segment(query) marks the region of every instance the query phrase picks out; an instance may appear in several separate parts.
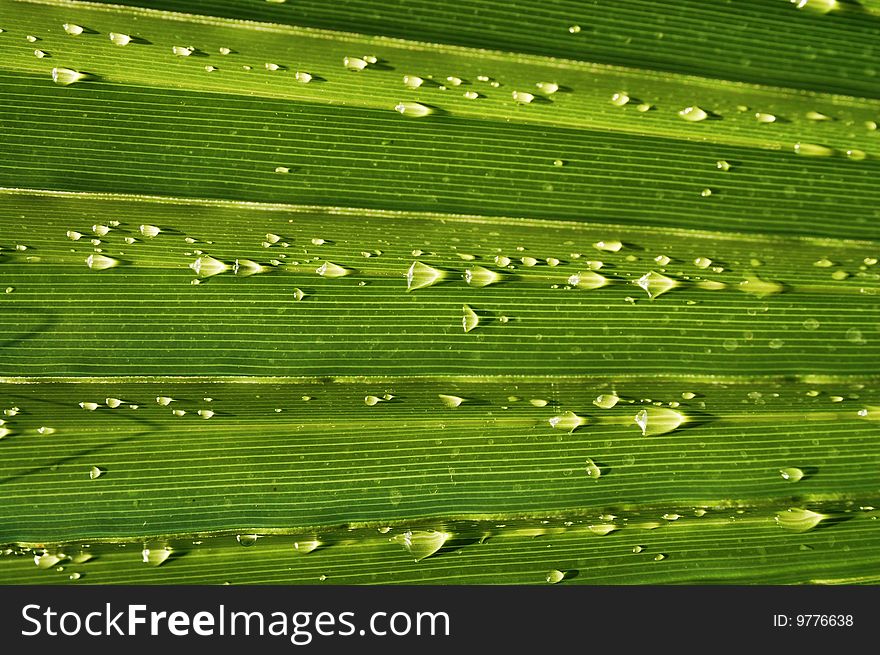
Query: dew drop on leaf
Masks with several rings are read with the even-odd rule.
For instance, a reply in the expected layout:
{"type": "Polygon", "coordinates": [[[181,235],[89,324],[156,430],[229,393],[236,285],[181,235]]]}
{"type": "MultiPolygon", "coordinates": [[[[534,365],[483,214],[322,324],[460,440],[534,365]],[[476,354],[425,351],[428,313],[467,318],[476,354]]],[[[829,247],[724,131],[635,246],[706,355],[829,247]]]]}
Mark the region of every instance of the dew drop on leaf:
{"type": "Polygon", "coordinates": [[[652,300],[657,297],[673,289],[679,285],[677,281],[654,271],[651,271],[638,279],[635,283],[645,291],[652,300]]]}
{"type": "Polygon", "coordinates": [[[413,556],[414,561],[418,562],[438,552],[452,536],[450,533],[442,531],[426,530],[408,530],[402,534],[390,538],[391,541],[400,545],[413,556]]]}
{"type": "Polygon", "coordinates": [[[321,266],[316,269],[316,274],[329,278],[337,278],[349,275],[351,271],[330,261],[325,261],[321,266]]]}
{"type": "Polygon", "coordinates": [[[680,413],[672,409],[659,407],[649,407],[638,411],[633,420],[641,430],[643,436],[653,436],[665,434],[673,431],[685,422],[686,417],[680,413]]]}
{"type": "Polygon", "coordinates": [[[697,122],[702,121],[708,118],[708,112],[697,106],[689,106],[679,111],[678,114],[681,118],[689,122],[697,122]]]}
{"type": "Polygon", "coordinates": [[[86,258],[85,262],[89,269],[100,271],[115,267],[121,264],[119,260],[100,254],[92,254],[86,258]]]}
{"type": "Polygon", "coordinates": [[[552,417],[548,421],[552,428],[566,431],[571,433],[588,422],[586,418],[578,415],[570,411],[568,411],[560,415],[552,417]]]}
{"type": "Polygon", "coordinates": [[[779,470],[779,472],[783,480],[793,482],[797,482],[801,480],[804,476],[804,472],[800,468],[794,467],[788,467],[779,470]]]}
{"type": "Polygon", "coordinates": [[[467,305],[463,305],[463,316],[462,321],[464,332],[466,333],[471,331],[478,327],[480,321],[479,317],[471,307],[467,305]]]}
{"type": "Polygon", "coordinates": [[[565,575],[561,570],[553,569],[548,571],[545,577],[547,583],[552,584],[557,584],[561,582],[565,579],[565,575]]]}
{"type": "Polygon", "coordinates": [[[464,281],[471,286],[478,287],[484,287],[501,281],[502,277],[499,273],[478,265],[475,265],[468,269],[464,272],[464,281]]]}
{"type": "Polygon", "coordinates": [[[419,261],[415,261],[409,268],[406,275],[407,283],[407,290],[411,291],[431,286],[441,281],[444,276],[443,272],[419,261]]]}
{"type": "Polygon", "coordinates": [[[129,44],[132,40],[131,36],[123,33],[109,32],[109,38],[112,43],[118,46],[125,46],[129,44]]]}
{"type": "Polygon", "coordinates": [[[800,508],[790,508],[777,514],[775,518],[778,525],[786,530],[799,533],[808,531],[816,527],[820,522],[829,516],[809,510],[800,508]]]}
{"type": "Polygon", "coordinates": [[[153,548],[144,547],[142,551],[142,562],[152,566],[159,566],[169,559],[173,550],[166,546],[153,548]]]}
{"type": "Polygon", "coordinates": [[[614,394],[603,394],[598,396],[593,402],[593,404],[602,409],[610,409],[614,407],[619,402],[620,398],[614,394]]]}
{"type": "Polygon", "coordinates": [[[83,73],[67,68],[53,68],[51,72],[53,82],[58,85],[63,86],[71,85],[82,80],[86,77],[83,73]]]}

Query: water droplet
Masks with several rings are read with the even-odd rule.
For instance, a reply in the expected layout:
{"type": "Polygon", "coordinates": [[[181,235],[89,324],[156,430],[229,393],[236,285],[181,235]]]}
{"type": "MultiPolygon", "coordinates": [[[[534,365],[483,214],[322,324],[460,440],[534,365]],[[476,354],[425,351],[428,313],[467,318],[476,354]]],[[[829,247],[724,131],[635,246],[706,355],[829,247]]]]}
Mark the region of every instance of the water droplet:
{"type": "Polygon", "coordinates": [[[613,252],[617,252],[621,250],[623,246],[622,242],[618,240],[604,240],[593,243],[593,247],[601,251],[613,252]]]}
{"type": "Polygon", "coordinates": [[[576,34],[581,32],[581,28],[579,25],[575,24],[568,27],[568,29],[569,33],[576,34]]]}
{"type": "Polygon", "coordinates": [[[639,411],[634,417],[634,421],[641,430],[643,436],[653,436],[665,434],[673,431],[686,421],[686,417],[680,413],[672,409],[657,407],[649,407],[639,411]]]}
{"type": "Polygon", "coordinates": [[[601,471],[599,467],[595,463],[593,460],[588,458],[586,461],[586,476],[597,482],[601,475],[601,471]]]}
{"type": "Polygon", "coordinates": [[[466,333],[471,331],[478,327],[480,319],[478,315],[467,305],[463,305],[463,316],[462,321],[464,332],[466,333]]]}
{"type": "Polygon", "coordinates": [[[838,0],[792,0],[790,1],[797,6],[795,8],[818,13],[825,14],[837,8],[838,6],[838,0]]]}
{"type": "Polygon", "coordinates": [[[189,266],[195,273],[201,277],[206,278],[220,274],[228,270],[229,266],[223,262],[207,255],[201,255],[193,262],[189,266]]]}
{"type": "Polygon", "coordinates": [[[374,406],[383,401],[381,398],[373,395],[367,395],[364,399],[365,405],[370,406],[374,406]]]}
{"type": "Polygon", "coordinates": [[[402,534],[390,538],[390,541],[401,545],[414,557],[414,561],[418,562],[438,552],[452,535],[448,532],[428,530],[424,531],[418,530],[416,531],[408,530],[402,534]]]}
{"type": "Polygon", "coordinates": [[[34,564],[40,569],[50,569],[66,559],[65,557],[54,554],[54,553],[45,552],[38,555],[34,555],[34,564]]]}
{"type": "Polygon", "coordinates": [[[173,550],[166,546],[164,547],[152,548],[144,547],[142,551],[142,560],[143,562],[152,566],[159,566],[169,559],[173,550]]]}
{"type": "Polygon", "coordinates": [[[303,71],[296,71],[294,75],[295,80],[300,83],[306,84],[312,81],[313,75],[307,72],[303,71]]]}
{"type": "Polygon", "coordinates": [[[529,402],[532,405],[536,407],[544,407],[548,405],[548,401],[544,399],[530,399],[529,402]]]}
{"type": "Polygon", "coordinates": [[[708,112],[697,106],[689,106],[679,111],[678,115],[683,119],[690,122],[698,122],[708,118],[708,112]]]}
{"type": "Polygon", "coordinates": [[[798,508],[790,508],[777,514],[775,518],[778,525],[783,528],[790,531],[799,533],[808,531],[814,528],[824,519],[828,518],[828,516],[810,510],[798,508]]]}
{"type": "Polygon", "coordinates": [[[90,269],[99,271],[108,269],[119,265],[120,264],[119,260],[99,254],[92,254],[87,257],[85,261],[86,264],[90,269]]]}
{"type": "Polygon", "coordinates": [[[476,287],[484,287],[501,281],[502,276],[498,273],[478,265],[476,265],[471,268],[467,269],[464,274],[464,279],[467,284],[476,287]]]}
{"type": "Polygon", "coordinates": [[[118,46],[124,46],[128,45],[131,41],[131,36],[121,33],[109,32],[109,38],[111,42],[118,46]]]}
{"type": "Polygon", "coordinates": [[[113,409],[117,408],[122,405],[124,401],[121,400],[121,399],[109,397],[104,400],[106,404],[109,408],[113,409]]]}
{"type": "Polygon", "coordinates": [[[587,418],[578,415],[571,411],[567,411],[562,414],[551,418],[548,421],[551,426],[556,429],[564,430],[571,433],[588,422],[587,418]]]}
{"type": "Polygon", "coordinates": [[[593,404],[600,408],[605,409],[610,409],[614,407],[619,402],[620,398],[614,394],[602,394],[597,397],[593,402],[593,404]]]}
{"type": "Polygon", "coordinates": [[[537,82],[536,87],[543,93],[549,95],[556,93],[559,89],[559,85],[554,82],[537,82]]]}
{"type": "Polygon", "coordinates": [[[834,149],[821,145],[806,143],[796,143],[794,146],[794,152],[799,155],[816,157],[821,156],[830,156],[834,154],[834,149]]]}
{"type": "Polygon", "coordinates": [[[701,196],[704,197],[708,197],[712,195],[713,193],[712,189],[708,188],[705,188],[701,190],[701,196]]]}
{"type": "Polygon", "coordinates": [[[423,78],[413,75],[403,75],[403,81],[404,85],[410,88],[419,88],[424,82],[423,78]]]}
{"type": "Polygon", "coordinates": [[[849,149],[845,152],[848,158],[854,160],[863,160],[868,156],[863,150],[857,149],[849,149]]]}
{"type": "Polygon", "coordinates": [[[368,62],[361,58],[357,57],[351,57],[347,56],[343,58],[343,66],[348,69],[352,71],[362,71],[368,66],[368,62]]]}
{"type": "Polygon", "coordinates": [[[38,37],[37,37],[33,35],[27,35],[26,38],[27,41],[33,43],[33,42],[37,42],[39,40],[38,37]]]}
{"type": "Polygon", "coordinates": [[[177,56],[186,57],[190,56],[196,49],[192,47],[176,46],[172,46],[172,53],[177,56]]]}
{"type": "Polygon", "coordinates": [[[534,95],[528,92],[520,91],[512,91],[512,98],[517,102],[521,104],[529,104],[535,99],[534,95]]]}
{"type": "Polygon", "coordinates": [[[417,102],[400,102],[393,108],[403,115],[410,117],[418,118],[426,116],[432,113],[432,109],[429,107],[417,102]]]}
{"type": "Polygon", "coordinates": [[[160,396],[155,398],[158,405],[163,406],[168,406],[172,401],[173,403],[174,399],[170,397],[164,397],[160,396]]]}
{"type": "Polygon", "coordinates": [[[42,426],[37,429],[38,434],[45,436],[49,436],[56,433],[56,429],[51,427],[42,426]]]}
{"type": "Polygon", "coordinates": [[[66,33],[75,36],[80,35],[84,32],[84,28],[80,25],[69,23],[64,23],[62,27],[66,33]]]}
{"type": "Polygon", "coordinates": [[[667,555],[663,553],[659,553],[654,557],[654,561],[662,561],[666,559],[667,555]]]}
{"type": "Polygon", "coordinates": [[[591,271],[586,272],[579,272],[572,275],[567,280],[568,284],[574,287],[590,290],[600,288],[607,285],[609,282],[605,276],[591,271]]]}
{"type": "Polygon", "coordinates": [[[144,224],[139,226],[139,230],[142,235],[147,238],[153,238],[157,236],[162,230],[157,226],[144,224]]]}
{"type": "Polygon", "coordinates": [[[42,50],[36,49],[38,50],[34,50],[34,53],[35,57],[40,58],[44,58],[48,56],[49,56],[48,53],[42,50]]]}
{"type": "Polygon", "coordinates": [[[209,419],[215,415],[214,411],[209,409],[201,409],[197,411],[198,415],[204,419],[209,419]]]}
{"type": "Polygon", "coordinates": [[[649,103],[641,103],[636,107],[638,111],[643,113],[649,111],[653,109],[653,105],[649,103]]]}
{"type": "Polygon", "coordinates": [[[695,258],[694,263],[698,268],[705,269],[709,267],[712,263],[712,260],[706,257],[699,257],[695,258]]]}
{"type": "Polygon", "coordinates": [[[274,170],[275,173],[282,174],[287,174],[291,171],[289,167],[281,166],[277,166],[274,170]]]}
{"type": "Polygon", "coordinates": [[[186,410],[180,409],[175,409],[171,411],[173,415],[178,417],[182,417],[186,415],[186,410]]]}
{"type": "Polygon", "coordinates": [[[880,407],[874,406],[869,406],[862,409],[858,410],[857,415],[862,418],[865,418],[869,420],[880,421],[880,407]]]}
{"type": "Polygon", "coordinates": [[[464,401],[464,399],[455,395],[437,394],[444,406],[451,408],[455,408],[460,406],[464,401]]]}
{"type": "Polygon", "coordinates": [[[755,295],[760,298],[779,293],[784,290],[784,286],[780,283],[761,279],[750,273],[745,276],[747,278],[740,282],[738,286],[742,291],[755,295]]]}
{"type": "Polygon", "coordinates": [[[561,570],[553,569],[548,571],[545,577],[547,583],[552,584],[557,584],[565,579],[565,575],[561,570]]]}
{"type": "Polygon", "coordinates": [[[817,267],[823,268],[827,268],[833,266],[834,264],[832,261],[826,258],[821,259],[816,261],[813,265],[817,267]]]}
{"type": "Polygon", "coordinates": [[[643,551],[644,549],[644,547],[640,545],[637,545],[632,548],[632,552],[635,553],[639,553],[643,551]]]}
{"type": "Polygon", "coordinates": [[[336,278],[349,275],[351,271],[343,267],[329,261],[325,261],[321,266],[316,269],[316,273],[324,277],[331,278],[336,278]]]}
{"type": "Polygon", "coordinates": [[[717,161],[716,162],[716,166],[719,170],[726,171],[724,172],[729,171],[731,167],[730,163],[725,160],[719,160],[717,161]]]}
{"type": "Polygon", "coordinates": [[[96,466],[92,466],[89,470],[89,477],[93,480],[97,479],[106,473],[106,471],[96,466]]]}
{"type": "Polygon", "coordinates": [[[637,280],[636,284],[644,290],[652,300],[678,286],[678,282],[673,279],[652,270],[637,280]]]}
{"type": "Polygon", "coordinates": [[[226,47],[219,47],[218,52],[222,55],[229,55],[232,51],[230,48],[226,47]]]}
{"type": "Polygon", "coordinates": [[[51,72],[53,82],[58,85],[65,86],[73,84],[84,79],[86,75],[80,72],[66,68],[53,68],[51,72]]]}
{"type": "Polygon", "coordinates": [[[295,300],[297,301],[301,301],[306,295],[301,289],[297,288],[296,287],[293,291],[293,295],[295,300]]]}
{"type": "Polygon", "coordinates": [[[14,287],[9,286],[11,287],[5,287],[5,292],[6,294],[10,294],[14,292],[14,287]]]}
{"type": "Polygon", "coordinates": [[[99,406],[99,404],[92,402],[84,402],[79,402],[79,406],[83,409],[87,411],[95,411],[99,406]]]}
{"type": "Polygon", "coordinates": [[[416,260],[410,267],[407,272],[407,290],[410,291],[431,286],[442,280],[446,276],[443,272],[416,260]]]}
{"type": "Polygon", "coordinates": [[[463,93],[463,97],[470,100],[477,99],[481,96],[478,92],[472,90],[468,90],[463,93]]]}
{"type": "Polygon", "coordinates": [[[755,115],[756,120],[761,123],[772,123],[778,119],[775,115],[767,113],[757,112],[755,115]]]}
{"type": "Polygon", "coordinates": [[[802,325],[805,329],[810,330],[815,330],[820,327],[820,323],[817,319],[813,318],[809,318],[804,320],[802,325]]]}
{"type": "Polygon", "coordinates": [[[251,260],[245,259],[236,259],[232,268],[234,274],[241,277],[246,277],[265,272],[267,268],[251,260]]]}
{"type": "Polygon", "coordinates": [[[610,102],[614,105],[619,107],[625,105],[630,102],[630,97],[627,93],[623,92],[617,92],[612,95],[610,102]]]}
{"type": "Polygon", "coordinates": [[[800,468],[792,467],[780,469],[779,473],[784,480],[792,482],[797,482],[804,477],[804,472],[800,468]]]}
{"type": "Polygon", "coordinates": [[[601,536],[604,536],[613,532],[617,530],[617,526],[610,524],[595,524],[587,526],[591,533],[601,536]]]}
{"type": "Polygon", "coordinates": [[[851,328],[846,331],[845,337],[847,341],[851,343],[858,344],[863,344],[867,343],[861,331],[857,328],[851,328]]]}
{"type": "Polygon", "coordinates": [[[248,547],[253,546],[257,541],[260,535],[254,534],[240,534],[236,536],[236,540],[241,546],[248,547]]]}

